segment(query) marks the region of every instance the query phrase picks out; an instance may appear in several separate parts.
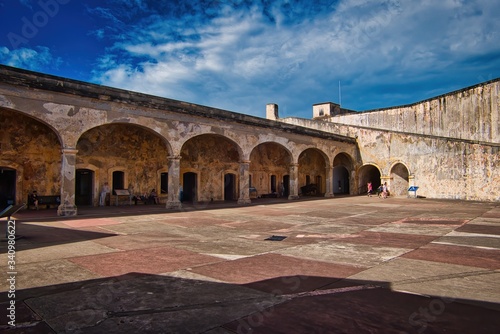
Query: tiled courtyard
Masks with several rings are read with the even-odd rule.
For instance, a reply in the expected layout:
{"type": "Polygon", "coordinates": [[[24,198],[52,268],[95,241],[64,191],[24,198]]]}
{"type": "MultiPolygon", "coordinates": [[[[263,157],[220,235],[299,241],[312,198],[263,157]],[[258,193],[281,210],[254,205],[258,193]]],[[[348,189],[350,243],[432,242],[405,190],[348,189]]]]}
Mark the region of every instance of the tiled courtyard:
{"type": "MultiPolygon", "coordinates": [[[[23,211],[15,216],[17,234],[24,237],[16,241],[16,328],[9,326],[7,316],[1,316],[0,330],[9,333],[307,333],[497,333],[500,326],[500,203],[492,203],[402,198],[380,199],[376,197],[358,196],[311,200],[287,201],[278,199],[258,200],[248,206],[215,203],[187,205],[181,211],[170,211],[158,205],[82,208],[75,218],[56,218],[55,210],[23,211]]],[[[1,261],[5,278],[0,280],[2,315],[8,308],[7,245],[5,238],[2,242],[1,261]]]]}

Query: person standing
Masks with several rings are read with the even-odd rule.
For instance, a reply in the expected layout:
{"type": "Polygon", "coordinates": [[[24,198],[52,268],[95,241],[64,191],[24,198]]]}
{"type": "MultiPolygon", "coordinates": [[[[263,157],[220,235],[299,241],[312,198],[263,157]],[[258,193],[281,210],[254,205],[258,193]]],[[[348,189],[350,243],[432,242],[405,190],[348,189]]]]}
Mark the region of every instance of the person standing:
{"type": "Polygon", "coordinates": [[[109,192],[110,192],[110,188],[108,182],[105,182],[101,190],[100,196],[100,200],[99,202],[100,206],[104,206],[105,204],[106,197],[109,192]]]}
{"type": "Polygon", "coordinates": [[[150,201],[154,204],[159,204],[159,198],[155,189],[153,188],[150,193],[149,197],[150,201]]]}
{"type": "Polygon", "coordinates": [[[387,197],[388,191],[387,184],[385,181],[382,187],[382,198],[386,199],[387,197]]]}
{"type": "Polygon", "coordinates": [[[371,197],[373,189],[372,184],[371,182],[368,182],[367,187],[368,190],[367,193],[368,196],[371,197]]]}

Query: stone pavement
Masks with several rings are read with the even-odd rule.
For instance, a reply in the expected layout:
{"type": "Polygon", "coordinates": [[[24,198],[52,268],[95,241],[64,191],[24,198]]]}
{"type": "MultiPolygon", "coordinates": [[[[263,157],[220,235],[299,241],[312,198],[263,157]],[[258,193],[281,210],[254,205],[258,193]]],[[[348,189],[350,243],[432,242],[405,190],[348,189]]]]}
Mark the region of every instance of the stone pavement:
{"type": "Polygon", "coordinates": [[[92,208],[80,208],[79,216],[70,218],[54,217],[55,210],[23,211],[16,215],[16,232],[24,237],[15,242],[15,298],[9,298],[7,241],[2,241],[0,259],[4,278],[0,280],[0,331],[7,333],[325,333],[498,333],[500,322],[500,203],[494,203],[398,198],[380,199],[376,197],[357,196],[311,200],[285,201],[277,199],[259,200],[248,206],[232,204],[195,204],[178,211],[169,211],[160,206],[135,206],[92,208]],[[15,300],[15,328],[8,325],[7,309],[11,300],[15,300]]]}

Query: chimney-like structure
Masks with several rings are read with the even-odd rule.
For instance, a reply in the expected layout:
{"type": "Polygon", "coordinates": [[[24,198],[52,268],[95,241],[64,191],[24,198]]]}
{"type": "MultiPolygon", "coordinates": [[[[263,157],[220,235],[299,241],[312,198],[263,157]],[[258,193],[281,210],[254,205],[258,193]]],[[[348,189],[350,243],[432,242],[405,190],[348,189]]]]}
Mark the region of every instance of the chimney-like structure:
{"type": "Polygon", "coordinates": [[[273,120],[277,120],[279,119],[278,106],[279,105],[272,103],[270,103],[266,105],[266,119],[273,120]]]}

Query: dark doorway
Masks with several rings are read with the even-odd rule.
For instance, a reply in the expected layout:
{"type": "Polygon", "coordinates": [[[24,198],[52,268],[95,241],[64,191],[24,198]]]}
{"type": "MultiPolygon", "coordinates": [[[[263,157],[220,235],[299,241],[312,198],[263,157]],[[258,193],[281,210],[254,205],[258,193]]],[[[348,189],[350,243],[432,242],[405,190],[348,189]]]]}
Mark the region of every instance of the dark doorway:
{"type": "Polygon", "coordinates": [[[283,197],[288,198],[290,191],[290,176],[288,175],[284,175],[283,178],[283,197]]]}
{"type": "Polygon", "coordinates": [[[271,181],[270,179],[271,185],[270,183],[271,189],[271,193],[276,193],[277,191],[276,179],[276,175],[271,175],[271,181]]]}
{"type": "Polygon", "coordinates": [[[333,193],[336,194],[348,194],[350,193],[350,189],[349,185],[350,181],[349,176],[349,172],[346,167],[340,165],[333,168],[333,193]]]}
{"type": "Polygon", "coordinates": [[[192,172],[188,172],[183,174],[183,202],[192,202],[196,200],[197,186],[197,174],[192,172]]]}
{"type": "Polygon", "coordinates": [[[366,165],[361,168],[359,172],[359,194],[367,194],[367,182],[371,182],[374,193],[381,184],[381,174],[378,168],[372,165],[366,165]]]}
{"type": "Polygon", "coordinates": [[[114,191],[114,190],[119,189],[124,189],[124,172],[122,171],[114,171],[112,175],[113,182],[112,186],[113,194],[117,195],[116,194],[114,191]]]}
{"type": "Polygon", "coordinates": [[[318,175],[317,177],[316,175],[316,188],[317,186],[316,194],[319,195],[324,195],[323,191],[322,182],[322,177],[318,175]]]}
{"type": "Polygon", "coordinates": [[[168,173],[164,172],[162,173],[161,174],[160,191],[161,194],[164,194],[168,193],[168,173]]]}
{"type": "Polygon", "coordinates": [[[224,177],[224,200],[227,201],[235,200],[236,198],[236,178],[234,174],[225,174],[224,177]]]}
{"type": "Polygon", "coordinates": [[[13,205],[17,203],[15,203],[16,193],[16,170],[9,168],[4,167],[0,167],[0,210],[4,209],[9,205],[13,205]]]}
{"type": "Polygon", "coordinates": [[[93,186],[94,172],[90,170],[86,169],[77,169],[76,172],[75,197],[75,203],[78,207],[78,205],[92,205],[93,193],[93,186]]]}

